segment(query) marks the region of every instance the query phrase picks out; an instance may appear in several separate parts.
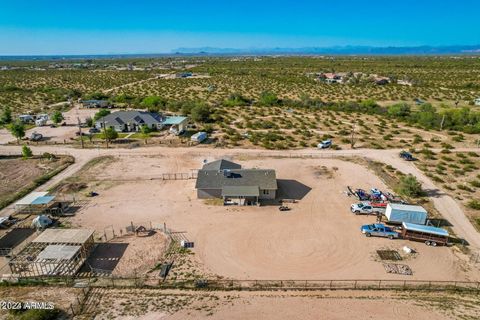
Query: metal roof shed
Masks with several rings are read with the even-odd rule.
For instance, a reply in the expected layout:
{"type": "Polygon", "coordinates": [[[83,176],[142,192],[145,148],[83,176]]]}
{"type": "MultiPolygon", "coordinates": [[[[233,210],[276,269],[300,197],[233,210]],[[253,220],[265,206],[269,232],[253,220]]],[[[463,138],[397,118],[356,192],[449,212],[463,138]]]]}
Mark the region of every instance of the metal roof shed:
{"type": "Polygon", "coordinates": [[[41,214],[53,204],[55,200],[55,196],[47,196],[48,192],[33,192],[18,201],[14,204],[14,209],[16,213],[20,213],[41,214]]]}
{"type": "Polygon", "coordinates": [[[32,192],[23,198],[19,200],[15,203],[15,206],[20,205],[29,205],[33,203],[37,198],[45,196],[49,193],[47,192],[32,192]]]}
{"type": "Polygon", "coordinates": [[[169,116],[165,118],[165,119],[162,123],[162,124],[167,125],[179,125],[181,124],[189,118],[182,116],[169,116]]]}
{"type": "Polygon", "coordinates": [[[94,230],[86,229],[48,229],[43,232],[35,239],[31,242],[37,243],[58,244],[62,244],[81,245],[87,242],[91,239],[93,239],[94,230]]]}
{"type": "Polygon", "coordinates": [[[37,261],[48,260],[69,260],[75,257],[75,255],[81,250],[81,246],[54,245],[53,245],[49,245],[38,255],[36,259],[37,261]]]}

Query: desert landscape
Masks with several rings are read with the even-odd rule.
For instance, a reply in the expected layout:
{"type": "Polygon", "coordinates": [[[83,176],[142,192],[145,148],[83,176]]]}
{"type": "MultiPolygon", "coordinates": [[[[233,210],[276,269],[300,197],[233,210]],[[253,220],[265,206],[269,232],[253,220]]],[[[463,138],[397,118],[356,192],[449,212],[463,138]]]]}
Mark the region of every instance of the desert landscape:
{"type": "MultiPolygon", "coordinates": [[[[455,55],[396,55],[185,54],[181,51],[172,55],[79,56],[0,59],[0,319],[146,319],[427,319],[479,319],[480,259],[480,134],[479,56],[470,51],[455,55]],[[28,309],[28,302],[41,303],[39,308],[28,309]]],[[[407,50],[443,50],[452,49],[421,47],[407,50]]]]}

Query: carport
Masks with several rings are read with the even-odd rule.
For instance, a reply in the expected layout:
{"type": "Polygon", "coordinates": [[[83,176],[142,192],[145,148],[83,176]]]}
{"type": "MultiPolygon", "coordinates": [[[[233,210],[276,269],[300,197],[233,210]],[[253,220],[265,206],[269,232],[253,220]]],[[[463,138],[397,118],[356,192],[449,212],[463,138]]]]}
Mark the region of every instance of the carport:
{"type": "Polygon", "coordinates": [[[47,192],[33,192],[16,202],[14,206],[15,213],[40,214],[51,208],[51,207],[55,201],[55,196],[49,196],[47,192]]]}

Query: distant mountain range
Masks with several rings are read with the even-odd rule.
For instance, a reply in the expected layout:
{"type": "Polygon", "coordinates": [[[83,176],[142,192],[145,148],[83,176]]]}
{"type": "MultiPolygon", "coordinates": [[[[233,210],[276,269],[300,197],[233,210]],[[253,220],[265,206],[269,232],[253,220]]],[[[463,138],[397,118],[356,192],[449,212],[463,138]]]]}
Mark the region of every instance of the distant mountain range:
{"type": "Polygon", "coordinates": [[[231,48],[204,47],[192,48],[184,47],[175,49],[168,53],[108,54],[70,55],[34,55],[0,56],[0,61],[17,60],[23,60],[27,61],[36,60],[56,60],[111,59],[134,58],[150,58],[161,57],[184,56],[218,56],[261,55],[363,55],[377,55],[375,56],[390,55],[480,55],[480,45],[453,45],[449,46],[413,46],[407,47],[393,46],[385,47],[363,46],[343,46],[321,47],[285,48],[249,48],[245,49],[231,48]]]}
{"type": "Polygon", "coordinates": [[[392,46],[386,47],[362,46],[344,46],[322,47],[286,48],[252,48],[246,49],[224,48],[207,47],[193,48],[179,48],[171,52],[175,54],[200,55],[440,55],[463,54],[480,54],[480,45],[454,45],[450,46],[421,46],[399,47],[392,46]]]}

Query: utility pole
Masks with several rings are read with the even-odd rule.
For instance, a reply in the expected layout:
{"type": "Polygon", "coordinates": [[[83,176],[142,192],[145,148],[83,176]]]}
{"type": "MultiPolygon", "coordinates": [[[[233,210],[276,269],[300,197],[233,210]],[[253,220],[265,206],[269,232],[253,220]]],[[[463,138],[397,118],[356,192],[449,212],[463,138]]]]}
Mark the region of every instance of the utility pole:
{"type": "Polygon", "coordinates": [[[354,122],[352,126],[351,137],[351,147],[353,150],[356,142],[355,139],[355,124],[354,122]]]}
{"type": "Polygon", "coordinates": [[[445,114],[444,114],[441,121],[440,127],[440,131],[444,130],[443,129],[443,127],[445,119],[445,114]]]}
{"type": "Polygon", "coordinates": [[[106,148],[108,148],[108,143],[109,141],[106,130],[105,119],[103,119],[103,128],[104,136],[106,143],[106,148]]]}
{"type": "Polygon", "coordinates": [[[81,122],[79,117],[77,117],[78,126],[79,130],[79,134],[81,143],[81,147],[83,150],[84,146],[84,143],[83,139],[81,126],[81,122]]]}

